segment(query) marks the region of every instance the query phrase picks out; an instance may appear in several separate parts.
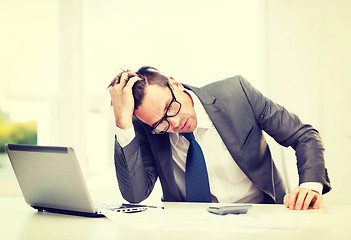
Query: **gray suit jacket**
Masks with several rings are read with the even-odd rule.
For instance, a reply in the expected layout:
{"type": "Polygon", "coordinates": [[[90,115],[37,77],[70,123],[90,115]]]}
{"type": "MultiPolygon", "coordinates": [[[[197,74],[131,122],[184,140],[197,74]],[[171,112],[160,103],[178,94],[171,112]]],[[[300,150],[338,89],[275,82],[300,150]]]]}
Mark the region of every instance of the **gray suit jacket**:
{"type": "MultiPolygon", "coordinates": [[[[323,193],[329,192],[331,188],[323,156],[324,149],[319,134],[312,126],[301,123],[298,117],[265,97],[240,76],[236,76],[199,88],[185,86],[196,94],[199,98],[227,148],[235,161],[242,170],[255,185],[264,192],[266,203],[282,203],[285,192],[285,185],[271,157],[270,151],[263,134],[262,130],[274,138],[278,143],[286,147],[290,146],[295,149],[300,183],[307,182],[319,182],[323,184],[323,193]]],[[[147,198],[152,191],[158,176],[162,187],[164,201],[183,201],[176,184],[173,171],[171,148],[168,134],[158,135],[153,135],[150,127],[136,118],[132,121],[137,135],[126,147],[122,148],[116,140],[115,145],[115,167],[120,190],[124,199],[130,202],[140,202],[147,198]]]]}

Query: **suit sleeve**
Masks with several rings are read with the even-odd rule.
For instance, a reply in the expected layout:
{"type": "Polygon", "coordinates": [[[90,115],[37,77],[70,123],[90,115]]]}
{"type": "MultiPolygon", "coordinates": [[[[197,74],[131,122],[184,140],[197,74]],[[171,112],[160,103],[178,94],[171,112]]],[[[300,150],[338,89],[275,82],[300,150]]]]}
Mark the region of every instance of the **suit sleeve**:
{"type": "Polygon", "coordinates": [[[266,132],[276,140],[280,144],[286,147],[291,146],[295,151],[299,176],[299,184],[306,182],[319,182],[323,184],[323,194],[329,192],[331,188],[324,159],[324,148],[318,131],[310,125],[302,123],[298,117],[281,106],[273,102],[269,99],[265,97],[247,81],[240,76],[240,84],[247,98],[260,128],[266,132]]]}
{"type": "Polygon", "coordinates": [[[146,134],[142,134],[143,128],[141,123],[137,123],[134,120],[134,126],[136,133],[136,137],[126,146],[122,148],[115,136],[115,152],[114,156],[115,160],[115,166],[118,183],[123,198],[129,202],[134,203],[138,203],[146,199],[152,191],[157,178],[157,174],[154,165],[149,143],[146,138],[146,134]]]}

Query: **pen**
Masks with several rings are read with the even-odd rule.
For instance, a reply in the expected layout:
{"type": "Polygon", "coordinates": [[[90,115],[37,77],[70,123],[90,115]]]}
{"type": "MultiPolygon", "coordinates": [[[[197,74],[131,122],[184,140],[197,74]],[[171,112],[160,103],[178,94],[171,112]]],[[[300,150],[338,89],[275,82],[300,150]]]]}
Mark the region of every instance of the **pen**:
{"type": "Polygon", "coordinates": [[[145,205],[133,204],[122,204],[122,206],[127,207],[144,207],[153,208],[157,208],[164,209],[164,207],[158,206],[145,205]]]}
{"type": "Polygon", "coordinates": [[[144,205],[140,205],[143,206],[150,208],[157,208],[164,209],[164,207],[156,206],[144,205]]]}

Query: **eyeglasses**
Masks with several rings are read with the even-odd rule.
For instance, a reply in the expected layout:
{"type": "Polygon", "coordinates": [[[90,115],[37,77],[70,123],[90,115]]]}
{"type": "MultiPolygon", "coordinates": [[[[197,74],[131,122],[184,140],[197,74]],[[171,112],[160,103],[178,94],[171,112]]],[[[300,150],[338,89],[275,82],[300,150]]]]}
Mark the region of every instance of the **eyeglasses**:
{"type": "Polygon", "coordinates": [[[154,127],[152,131],[153,134],[162,134],[166,132],[169,128],[170,127],[170,123],[168,122],[167,118],[171,117],[175,117],[180,111],[181,107],[181,103],[177,101],[172,89],[172,88],[168,82],[167,85],[171,91],[172,97],[171,103],[169,105],[164,116],[154,127]]]}

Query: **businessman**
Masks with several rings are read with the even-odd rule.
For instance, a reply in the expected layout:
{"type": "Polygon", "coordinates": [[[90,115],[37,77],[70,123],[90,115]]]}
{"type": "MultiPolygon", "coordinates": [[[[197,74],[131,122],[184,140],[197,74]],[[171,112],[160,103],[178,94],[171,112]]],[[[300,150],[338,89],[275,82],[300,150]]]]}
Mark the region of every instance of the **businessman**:
{"type": "Polygon", "coordinates": [[[155,183],[159,177],[163,193],[162,201],[257,203],[283,203],[290,209],[303,210],[320,207],[323,194],[329,192],[331,188],[323,156],[324,149],[318,132],[312,126],[302,123],[298,117],[264,96],[242,77],[238,76],[215,82],[201,88],[184,85],[175,79],[162,75],[156,68],[145,66],[136,72],[128,71],[119,73],[108,86],[116,123],[115,150],[115,168],[121,194],[127,201],[137,203],[146,199],[152,191],[155,183]],[[269,148],[263,135],[263,131],[270,135],[280,144],[286,147],[291,147],[296,151],[297,165],[299,176],[299,186],[290,193],[286,193],[286,187],[272,159],[269,148]]]}

